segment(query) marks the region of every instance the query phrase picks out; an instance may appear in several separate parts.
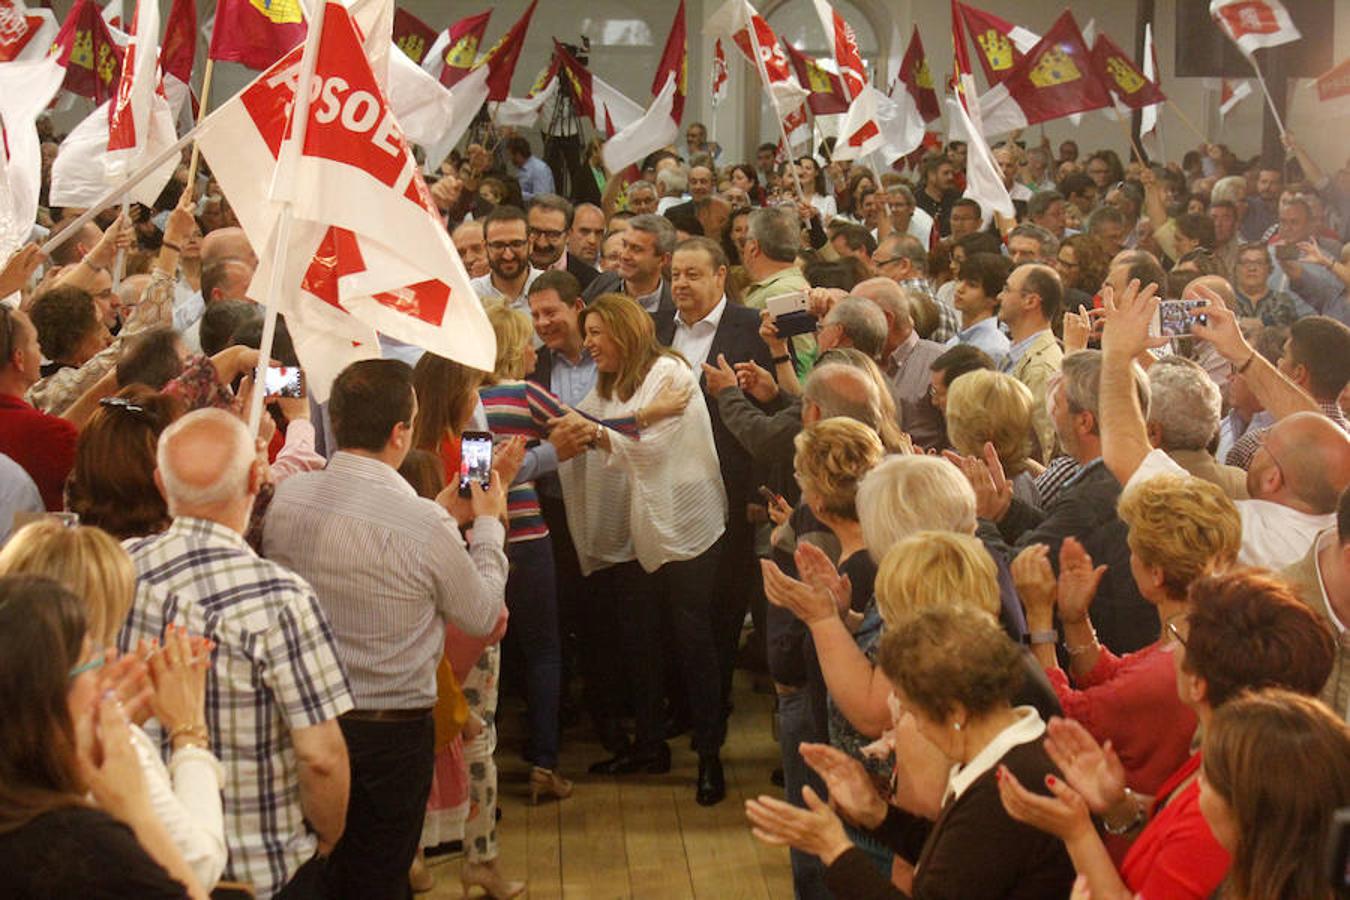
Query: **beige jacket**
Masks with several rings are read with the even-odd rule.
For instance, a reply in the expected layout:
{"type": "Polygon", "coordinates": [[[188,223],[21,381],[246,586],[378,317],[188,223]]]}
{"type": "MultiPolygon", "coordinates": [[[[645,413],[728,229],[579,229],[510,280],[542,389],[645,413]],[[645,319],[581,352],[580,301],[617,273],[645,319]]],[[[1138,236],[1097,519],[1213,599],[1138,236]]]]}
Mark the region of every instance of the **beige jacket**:
{"type": "Polygon", "coordinates": [[[1335,538],[1334,529],[1330,529],[1319,535],[1303,559],[1281,571],[1280,575],[1297,593],[1302,600],[1331,628],[1337,643],[1336,654],[1331,673],[1319,697],[1338,715],[1344,719],[1350,718],[1350,631],[1340,628],[1333,619],[1318,570],[1316,555],[1323,538],[1329,533],[1335,538]]]}
{"type": "Polygon", "coordinates": [[[1034,341],[1010,371],[1011,375],[1028,387],[1033,394],[1033,425],[1040,447],[1040,460],[1045,463],[1055,455],[1056,435],[1053,422],[1046,406],[1048,384],[1052,377],[1060,372],[1064,355],[1061,346],[1051,331],[1047,329],[1039,333],[1034,341]]]}

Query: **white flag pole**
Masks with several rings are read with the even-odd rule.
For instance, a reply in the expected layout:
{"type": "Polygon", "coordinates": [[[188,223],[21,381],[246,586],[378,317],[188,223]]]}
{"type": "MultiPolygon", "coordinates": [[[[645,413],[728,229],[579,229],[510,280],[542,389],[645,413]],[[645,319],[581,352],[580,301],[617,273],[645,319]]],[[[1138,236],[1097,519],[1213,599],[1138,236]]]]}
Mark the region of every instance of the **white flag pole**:
{"type": "MultiPolygon", "coordinates": [[[[747,21],[746,27],[755,57],[755,61],[762,85],[768,94],[785,150],[790,158],[792,150],[783,120],[783,116],[776,97],[771,89],[761,47],[752,15],[747,21]]],[[[807,203],[795,166],[789,167],[798,197],[802,203],[807,203]]]]}
{"type": "MultiPolygon", "coordinates": [[[[247,424],[250,434],[258,435],[266,389],[266,377],[274,341],[279,302],[282,292],[289,287],[285,282],[288,243],[293,211],[290,200],[283,200],[274,234],[273,256],[257,365],[255,370],[247,424]]],[[[300,64],[300,75],[296,83],[296,96],[292,107],[291,138],[280,148],[277,175],[289,175],[285,168],[288,161],[292,166],[303,153],[311,96],[310,86],[314,79],[318,42],[325,24],[327,3],[316,17],[311,17],[310,28],[300,64]]]]}
{"type": "Polygon", "coordinates": [[[1248,58],[1252,65],[1259,83],[1276,123],[1282,138],[1287,136],[1281,117],[1274,103],[1273,98],[1258,64],[1253,56],[1248,55],[1248,58]]]}
{"type": "MultiPolygon", "coordinates": [[[[119,292],[125,268],[126,252],[125,247],[119,247],[116,253],[112,277],[111,291],[119,292]]],[[[118,220],[114,224],[120,228],[123,221],[129,218],[129,200],[124,193],[118,220]]]]}

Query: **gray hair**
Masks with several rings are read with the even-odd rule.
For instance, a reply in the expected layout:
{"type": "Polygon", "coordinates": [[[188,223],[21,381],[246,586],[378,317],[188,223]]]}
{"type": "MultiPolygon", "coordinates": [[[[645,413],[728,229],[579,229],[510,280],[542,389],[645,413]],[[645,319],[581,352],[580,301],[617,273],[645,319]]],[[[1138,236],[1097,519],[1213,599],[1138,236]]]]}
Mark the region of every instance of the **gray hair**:
{"type": "Polygon", "coordinates": [[[657,184],[668,196],[682,194],[687,190],[688,182],[686,173],[678,167],[672,167],[659,172],[656,177],[657,184]]]}
{"type": "Polygon", "coordinates": [[[1056,256],[1059,248],[1059,242],[1050,231],[1033,223],[1025,222],[1018,225],[1009,232],[1007,238],[1008,242],[1014,237],[1026,237],[1036,240],[1041,247],[1040,256],[1044,259],[1050,259],[1056,256]]]}
{"type": "Polygon", "coordinates": [[[757,209],[750,213],[747,225],[749,238],[755,240],[764,256],[776,262],[794,262],[801,246],[801,221],[795,210],[787,207],[771,206],[757,209]]]}
{"type": "Polygon", "coordinates": [[[673,253],[678,237],[675,229],[671,222],[666,217],[656,214],[643,214],[629,218],[628,223],[630,229],[652,235],[655,239],[657,252],[663,255],[673,253]]]}
{"type": "Polygon", "coordinates": [[[653,196],[659,196],[659,192],[656,186],[652,182],[645,180],[638,180],[628,185],[626,189],[626,194],[631,197],[632,194],[639,191],[647,191],[651,192],[653,196]]]}
{"type": "Polygon", "coordinates": [[[976,500],[973,488],[957,467],[938,457],[914,454],[889,456],[864,476],[857,489],[856,502],[865,545],[872,558],[878,562],[899,542],[921,531],[936,530],[973,534],[976,529],[976,500]]]}
{"type": "MultiPolygon", "coordinates": [[[[1075,352],[1064,357],[1062,365],[1062,389],[1071,412],[1090,412],[1096,421],[1094,425],[1094,434],[1098,429],[1100,419],[1099,410],[1100,380],[1103,361],[1101,351],[1089,349],[1075,352]]],[[[1149,413],[1150,402],[1148,377],[1138,365],[1132,362],[1131,366],[1141,411],[1147,420],[1149,413]]]]}
{"type": "Polygon", "coordinates": [[[1231,175],[1219,179],[1214,185],[1211,192],[1211,203],[1224,201],[1236,204],[1244,200],[1247,192],[1247,185],[1245,177],[1240,175],[1231,175]]]}
{"type": "Polygon", "coordinates": [[[894,183],[884,188],[884,192],[888,194],[899,194],[905,196],[912,206],[916,204],[915,195],[909,186],[902,183],[894,183]]]}
{"type": "Polygon", "coordinates": [[[815,405],[820,411],[822,419],[838,417],[850,418],[877,429],[880,423],[878,388],[866,371],[843,363],[827,362],[818,365],[809,373],[803,391],[803,401],[815,405]]]}
{"type": "Polygon", "coordinates": [[[238,416],[221,409],[207,408],[189,413],[170,425],[160,436],[157,447],[157,468],[163,482],[167,505],[171,514],[176,515],[179,507],[198,508],[223,503],[242,496],[247,492],[249,475],[255,456],[254,442],[246,426],[238,416]],[[171,446],[183,433],[204,427],[227,430],[234,445],[225,466],[210,483],[204,485],[188,483],[174,468],[171,446]]]}
{"type": "Polygon", "coordinates": [[[527,211],[537,208],[560,212],[565,216],[564,229],[571,229],[575,211],[573,204],[565,198],[559,195],[550,193],[534,195],[527,207],[527,211]]]}
{"type": "Polygon", "coordinates": [[[874,277],[859,283],[854,289],[854,294],[872,301],[889,317],[906,328],[913,327],[912,303],[915,302],[909,290],[902,287],[893,280],[885,277],[874,277]]]}
{"type": "Polygon", "coordinates": [[[883,241],[880,246],[889,247],[894,255],[909,260],[919,275],[926,275],[928,268],[928,253],[923,243],[916,237],[906,234],[892,234],[883,241]]]}
{"type": "Polygon", "coordinates": [[[875,303],[862,297],[847,296],[833,306],[822,321],[824,325],[839,324],[852,346],[874,359],[878,358],[884,346],[888,331],[884,314],[875,303]]]}
{"type": "Polygon", "coordinates": [[[1193,361],[1182,357],[1170,356],[1156,361],[1149,369],[1148,378],[1151,401],[1148,420],[1161,428],[1161,447],[1164,451],[1181,450],[1201,450],[1207,447],[1219,427],[1221,404],[1219,388],[1204,369],[1193,361]]]}

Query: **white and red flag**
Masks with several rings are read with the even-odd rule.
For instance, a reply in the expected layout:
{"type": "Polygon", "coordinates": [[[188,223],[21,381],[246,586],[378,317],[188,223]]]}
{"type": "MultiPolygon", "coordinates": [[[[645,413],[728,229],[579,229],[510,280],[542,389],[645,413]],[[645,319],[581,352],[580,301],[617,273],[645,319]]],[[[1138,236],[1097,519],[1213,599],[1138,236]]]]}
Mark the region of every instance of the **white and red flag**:
{"type": "Polygon", "coordinates": [[[920,145],[924,136],[923,120],[911,98],[905,92],[899,92],[896,98],[889,97],[870,85],[864,85],[860,93],[853,101],[841,129],[832,158],[842,160],[862,159],[876,153],[883,168],[907,155],[920,145]]]}
{"type": "Polygon", "coordinates": [[[1015,216],[1015,208],[1007,188],[1003,183],[1001,170],[995,162],[983,129],[980,114],[980,104],[975,94],[975,84],[966,47],[964,30],[958,0],[952,0],[952,17],[956,96],[947,100],[950,113],[950,138],[967,141],[966,189],[963,196],[975,200],[980,206],[984,222],[988,222],[994,212],[1009,218],[1015,216]]]}
{"type": "Polygon", "coordinates": [[[839,13],[825,0],[812,0],[827,37],[827,45],[832,49],[832,55],[839,73],[843,79],[849,100],[858,96],[868,81],[854,31],[839,13]]]}
{"type": "Polygon", "coordinates": [[[1220,94],[1219,116],[1221,121],[1229,114],[1236,105],[1254,92],[1249,80],[1244,79],[1236,80],[1224,78],[1221,83],[1220,94]]]}
{"type": "Polygon", "coordinates": [[[35,121],[56,96],[65,77],[66,69],[60,62],[60,53],[54,53],[44,59],[14,61],[0,65],[0,121],[3,125],[4,140],[0,147],[0,160],[3,164],[3,173],[0,179],[0,258],[5,258],[27,240],[37,217],[41,179],[41,150],[35,121]]]}
{"type": "MultiPolygon", "coordinates": [[[[313,60],[313,100],[303,124],[303,147],[285,137],[293,132],[292,109],[304,54],[298,47],[210,116],[199,136],[200,145],[255,248],[274,251],[281,204],[289,204],[294,219],[286,244],[281,294],[266,299],[284,313],[304,366],[319,365],[334,374],[340,366],[331,358],[321,359],[316,347],[343,350],[348,361],[377,353],[371,344],[374,330],[476,368],[489,369],[495,356],[495,339],[463,266],[434,207],[405,138],[362,50],[361,40],[346,9],[332,2],[325,4],[319,31],[307,44],[313,60]]],[[[272,254],[263,252],[252,295],[265,297],[273,266],[272,254]]],[[[317,392],[326,392],[328,384],[312,378],[317,392]]]]}
{"type": "Polygon", "coordinates": [[[898,69],[895,83],[892,84],[890,94],[894,97],[896,84],[902,84],[913,100],[925,122],[931,122],[940,118],[941,112],[934,83],[917,26],[915,26],[908,46],[898,69]]]}
{"type": "Polygon", "coordinates": [[[52,11],[41,7],[30,11],[21,0],[0,0],[0,63],[16,61],[40,60],[46,56],[54,41],[59,29],[52,11]]]}
{"type": "Polygon", "coordinates": [[[447,29],[441,32],[423,58],[421,65],[440,80],[445,87],[452,87],[472,70],[477,59],[479,45],[482,41],[492,13],[490,9],[485,12],[465,17],[455,22],[447,29]]]}
{"type": "Polygon", "coordinates": [[[780,116],[786,116],[788,111],[795,110],[806,99],[806,91],[797,83],[785,54],[774,31],[746,0],[728,0],[705,21],[704,35],[716,38],[729,38],[756,69],[780,116]]]}
{"type": "Polygon", "coordinates": [[[644,116],[644,110],[641,105],[625,96],[610,84],[595,76],[555,39],[554,44],[554,58],[559,64],[559,73],[566,81],[571,92],[577,113],[591,119],[597,131],[604,133],[607,121],[611,122],[616,129],[621,131],[644,116]]]}
{"type": "Polygon", "coordinates": [[[680,0],[661,56],[655,73],[651,89],[653,97],[659,96],[670,74],[674,74],[676,78],[676,87],[673,104],[672,115],[677,126],[681,123],[687,91],[687,36],[684,0],[680,0]]]}
{"type": "MultiPolygon", "coordinates": [[[[504,101],[490,104],[491,119],[499,126],[533,127],[546,106],[556,97],[560,82],[558,76],[560,65],[556,56],[550,58],[550,63],[537,77],[528,94],[524,98],[510,97],[504,101]]],[[[400,113],[400,122],[404,121],[400,113]]]]}
{"type": "Polygon", "coordinates": [[[713,64],[711,70],[711,92],[712,104],[715,109],[725,98],[727,94],[728,76],[727,60],[721,39],[717,38],[714,43],[714,51],[713,64]]]}
{"type": "Polygon", "coordinates": [[[1210,15],[1222,31],[1234,42],[1241,52],[1250,57],[1256,49],[1275,47],[1298,40],[1301,36],[1288,11],[1279,0],[1210,0],[1210,15]]]}

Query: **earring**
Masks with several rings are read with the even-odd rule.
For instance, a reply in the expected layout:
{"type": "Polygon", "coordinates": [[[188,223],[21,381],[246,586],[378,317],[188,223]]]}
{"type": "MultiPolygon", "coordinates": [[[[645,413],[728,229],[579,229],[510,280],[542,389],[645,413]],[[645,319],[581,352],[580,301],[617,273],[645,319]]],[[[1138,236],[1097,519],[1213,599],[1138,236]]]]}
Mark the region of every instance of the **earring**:
{"type": "Polygon", "coordinates": [[[960,721],[956,721],[953,723],[953,727],[956,731],[960,731],[962,728],[962,724],[960,721]]]}

